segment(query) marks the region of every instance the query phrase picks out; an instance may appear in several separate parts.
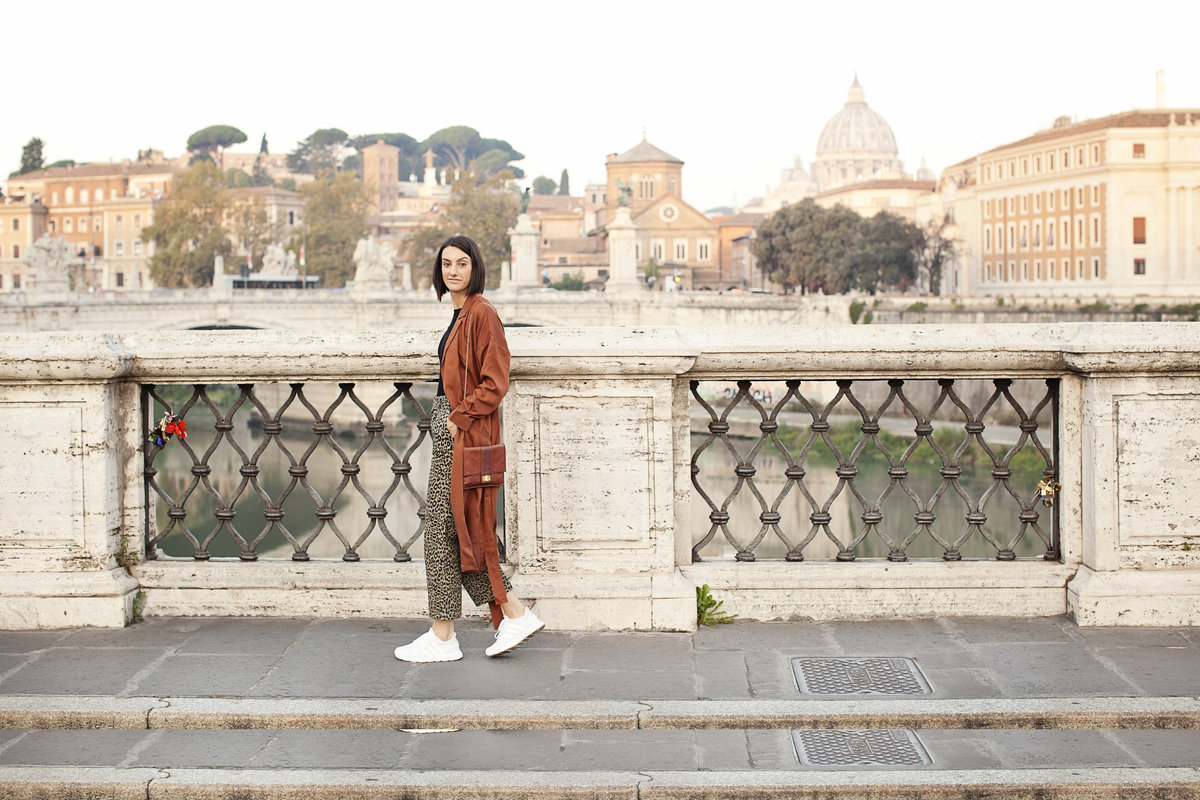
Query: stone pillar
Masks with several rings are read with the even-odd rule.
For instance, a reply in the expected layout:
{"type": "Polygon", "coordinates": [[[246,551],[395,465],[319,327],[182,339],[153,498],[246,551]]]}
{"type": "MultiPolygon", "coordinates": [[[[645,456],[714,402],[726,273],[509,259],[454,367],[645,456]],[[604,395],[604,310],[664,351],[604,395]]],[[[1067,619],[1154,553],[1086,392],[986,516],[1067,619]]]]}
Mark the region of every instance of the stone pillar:
{"type": "Polygon", "coordinates": [[[222,299],[231,297],[231,290],[225,278],[224,260],[223,256],[217,255],[214,260],[212,285],[210,289],[211,295],[215,298],[220,298],[222,299]]]}
{"type": "Polygon", "coordinates": [[[607,227],[608,240],[609,276],[605,291],[626,294],[638,293],[644,288],[637,271],[636,244],[636,227],[632,221],[628,207],[618,207],[613,220],[607,227]]]}
{"type": "Polygon", "coordinates": [[[516,225],[509,231],[512,256],[511,281],[515,288],[532,288],[541,286],[541,280],[537,267],[537,242],[538,232],[534,227],[528,214],[523,213],[518,216],[516,225]]]}
{"type": "Polygon", "coordinates": [[[0,356],[0,505],[5,510],[0,522],[0,629],[18,629],[124,625],[129,621],[138,584],[125,569],[141,553],[140,518],[129,528],[125,513],[130,496],[140,505],[140,399],[137,384],[119,382],[134,362],[117,336],[86,334],[52,334],[37,336],[4,336],[0,356]]]}
{"type": "Polygon", "coordinates": [[[527,328],[512,335],[513,380],[502,411],[509,456],[505,487],[507,546],[519,566],[513,582],[517,595],[535,600],[537,612],[554,629],[694,630],[696,625],[695,586],[681,574],[677,536],[690,536],[690,526],[678,530],[679,521],[687,518],[688,442],[686,415],[679,417],[678,376],[695,361],[677,337],[666,333],[651,340],[637,332],[617,329],[571,331],[527,328]]]}

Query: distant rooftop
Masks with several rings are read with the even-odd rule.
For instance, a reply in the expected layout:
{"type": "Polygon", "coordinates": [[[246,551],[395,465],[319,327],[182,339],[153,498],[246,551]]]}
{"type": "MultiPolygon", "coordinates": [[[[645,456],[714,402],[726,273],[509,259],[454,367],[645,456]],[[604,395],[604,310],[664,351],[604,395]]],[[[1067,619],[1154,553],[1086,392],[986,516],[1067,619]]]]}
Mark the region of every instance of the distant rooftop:
{"type": "Polygon", "coordinates": [[[663,162],[684,163],[683,161],[655,146],[644,138],[638,144],[623,153],[609,158],[606,163],[628,163],[663,162]]]}
{"type": "Polygon", "coordinates": [[[1200,122],[1200,109],[1162,109],[1158,110],[1137,110],[1124,112],[1074,123],[1059,125],[1050,129],[1038,132],[1028,137],[996,147],[984,152],[983,155],[1067,136],[1110,128],[1142,128],[1167,127],[1173,116],[1177,124],[1186,124],[1189,119],[1195,122],[1200,122]]]}

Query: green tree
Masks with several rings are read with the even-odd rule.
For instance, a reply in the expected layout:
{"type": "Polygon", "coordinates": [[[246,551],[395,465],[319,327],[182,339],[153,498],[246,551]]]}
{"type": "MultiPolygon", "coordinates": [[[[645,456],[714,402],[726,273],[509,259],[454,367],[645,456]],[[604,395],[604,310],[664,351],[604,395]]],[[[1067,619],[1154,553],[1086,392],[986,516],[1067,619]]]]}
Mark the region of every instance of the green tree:
{"type": "Polygon", "coordinates": [[[156,284],[166,287],[198,287],[211,284],[213,261],[217,255],[229,257],[234,249],[224,228],[225,217],[230,207],[230,198],[219,169],[209,161],[199,161],[174,177],[170,193],[156,208],[154,223],[142,229],[142,240],[154,243],[155,250],[148,266],[156,284]]]}
{"type": "Polygon", "coordinates": [[[248,195],[243,195],[235,200],[228,218],[228,226],[229,232],[237,242],[240,251],[250,253],[255,270],[261,270],[264,255],[268,245],[278,242],[286,246],[291,243],[282,241],[284,228],[281,222],[272,223],[267,212],[266,204],[262,196],[256,193],[248,195]]]}
{"type": "Polygon", "coordinates": [[[47,169],[51,168],[75,166],[78,164],[74,159],[61,159],[45,166],[47,169]]]}
{"type": "Polygon", "coordinates": [[[463,174],[453,185],[451,198],[440,221],[434,226],[419,229],[409,241],[406,255],[419,271],[423,265],[432,265],[438,247],[449,235],[460,234],[470,236],[479,244],[488,274],[488,287],[493,288],[499,285],[500,265],[511,258],[510,242],[508,230],[515,225],[519,207],[519,197],[505,188],[505,182],[512,179],[512,172],[504,171],[481,183],[474,173],[463,174]]]}
{"type": "Polygon", "coordinates": [[[240,169],[232,167],[224,171],[224,183],[227,188],[240,188],[254,186],[255,182],[251,175],[240,169]]]}
{"type": "Polygon", "coordinates": [[[252,179],[255,186],[267,186],[274,185],[274,180],[266,168],[265,160],[267,155],[269,155],[268,142],[265,132],[261,140],[259,153],[254,163],[252,179]]]}
{"type": "Polygon", "coordinates": [[[288,168],[293,171],[318,175],[323,171],[338,171],[347,155],[349,139],[345,131],[335,128],[317,130],[298,143],[296,148],[287,156],[288,168]]]}
{"type": "Polygon", "coordinates": [[[343,286],[354,274],[353,254],[358,241],[369,232],[366,220],[370,199],[367,187],[352,173],[344,171],[335,173],[327,170],[321,173],[316,180],[305,184],[299,189],[304,201],[304,238],[306,249],[307,274],[320,275],[325,286],[343,286]]]}
{"type": "Polygon", "coordinates": [[[187,139],[187,150],[192,153],[194,163],[197,154],[202,154],[216,163],[218,167],[223,168],[223,153],[226,148],[234,144],[245,142],[247,138],[246,134],[236,127],[225,125],[213,125],[195,132],[187,139]]]}
{"type": "Polygon", "coordinates": [[[941,280],[947,264],[953,263],[956,253],[956,243],[955,238],[956,228],[948,217],[938,217],[930,220],[924,228],[920,230],[920,236],[916,248],[918,279],[926,283],[925,287],[930,294],[940,294],[941,280]]]}
{"type": "Polygon", "coordinates": [[[523,172],[510,163],[525,157],[504,140],[481,137],[476,130],[467,126],[452,126],[436,132],[420,144],[420,153],[432,149],[437,159],[434,163],[440,167],[450,167],[456,176],[472,171],[480,183],[490,180],[506,168],[513,173],[512,177],[523,177],[523,172]]]}
{"type": "Polygon", "coordinates": [[[545,176],[538,176],[532,180],[532,190],[534,195],[553,195],[557,188],[555,182],[551,179],[545,176]]]}
{"type": "Polygon", "coordinates": [[[559,195],[568,196],[570,195],[569,180],[568,170],[565,167],[562,171],[559,183],[558,193],[559,195]]]}
{"type": "Polygon", "coordinates": [[[44,146],[43,140],[37,137],[33,137],[23,146],[22,150],[20,168],[16,174],[24,174],[42,169],[44,168],[43,148],[44,146]]]}
{"type": "Polygon", "coordinates": [[[873,216],[862,219],[859,225],[859,234],[846,262],[848,286],[874,294],[893,288],[904,291],[911,285],[916,275],[916,261],[914,245],[921,233],[917,227],[897,215],[882,210],[873,216]]]}
{"type": "Polygon", "coordinates": [[[844,292],[847,286],[846,269],[849,255],[857,244],[860,217],[854,211],[839,205],[829,209],[822,208],[809,198],[798,203],[787,206],[765,218],[757,230],[754,245],[754,257],[773,282],[780,284],[788,291],[797,290],[802,294],[821,290],[830,293],[844,292]]]}

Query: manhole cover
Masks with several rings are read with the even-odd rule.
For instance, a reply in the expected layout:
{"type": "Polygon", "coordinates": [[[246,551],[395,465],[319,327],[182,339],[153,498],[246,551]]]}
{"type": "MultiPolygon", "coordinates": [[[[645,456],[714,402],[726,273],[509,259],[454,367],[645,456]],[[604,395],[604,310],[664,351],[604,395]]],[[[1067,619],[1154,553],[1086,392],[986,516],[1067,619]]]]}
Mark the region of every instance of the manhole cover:
{"type": "Polygon", "coordinates": [[[881,658],[792,658],[791,662],[799,691],[803,694],[826,695],[861,694],[907,695],[932,693],[932,689],[912,658],[895,657],[881,658]]]}
{"type": "Polygon", "coordinates": [[[792,730],[792,736],[798,759],[801,764],[815,766],[909,766],[932,765],[932,759],[913,731],[907,730],[792,730]]]}

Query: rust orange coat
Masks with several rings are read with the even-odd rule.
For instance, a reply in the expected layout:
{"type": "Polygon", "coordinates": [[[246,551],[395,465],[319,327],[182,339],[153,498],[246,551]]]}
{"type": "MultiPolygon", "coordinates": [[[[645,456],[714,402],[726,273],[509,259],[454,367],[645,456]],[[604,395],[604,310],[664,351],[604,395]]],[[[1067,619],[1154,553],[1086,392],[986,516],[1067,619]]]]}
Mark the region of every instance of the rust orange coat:
{"type": "Polygon", "coordinates": [[[497,627],[503,615],[498,605],[507,600],[500,569],[496,534],[497,488],[465,489],[463,485],[463,447],[502,444],[498,407],[508,389],[510,356],[501,320],[493,305],[480,294],[468,296],[451,331],[443,354],[441,373],[444,391],[452,410],[449,419],[460,429],[453,446],[451,505],[460,546],[461,565],[464,572],[488,572],[495,600],[491,607],[493,625],[497,627]]]}

